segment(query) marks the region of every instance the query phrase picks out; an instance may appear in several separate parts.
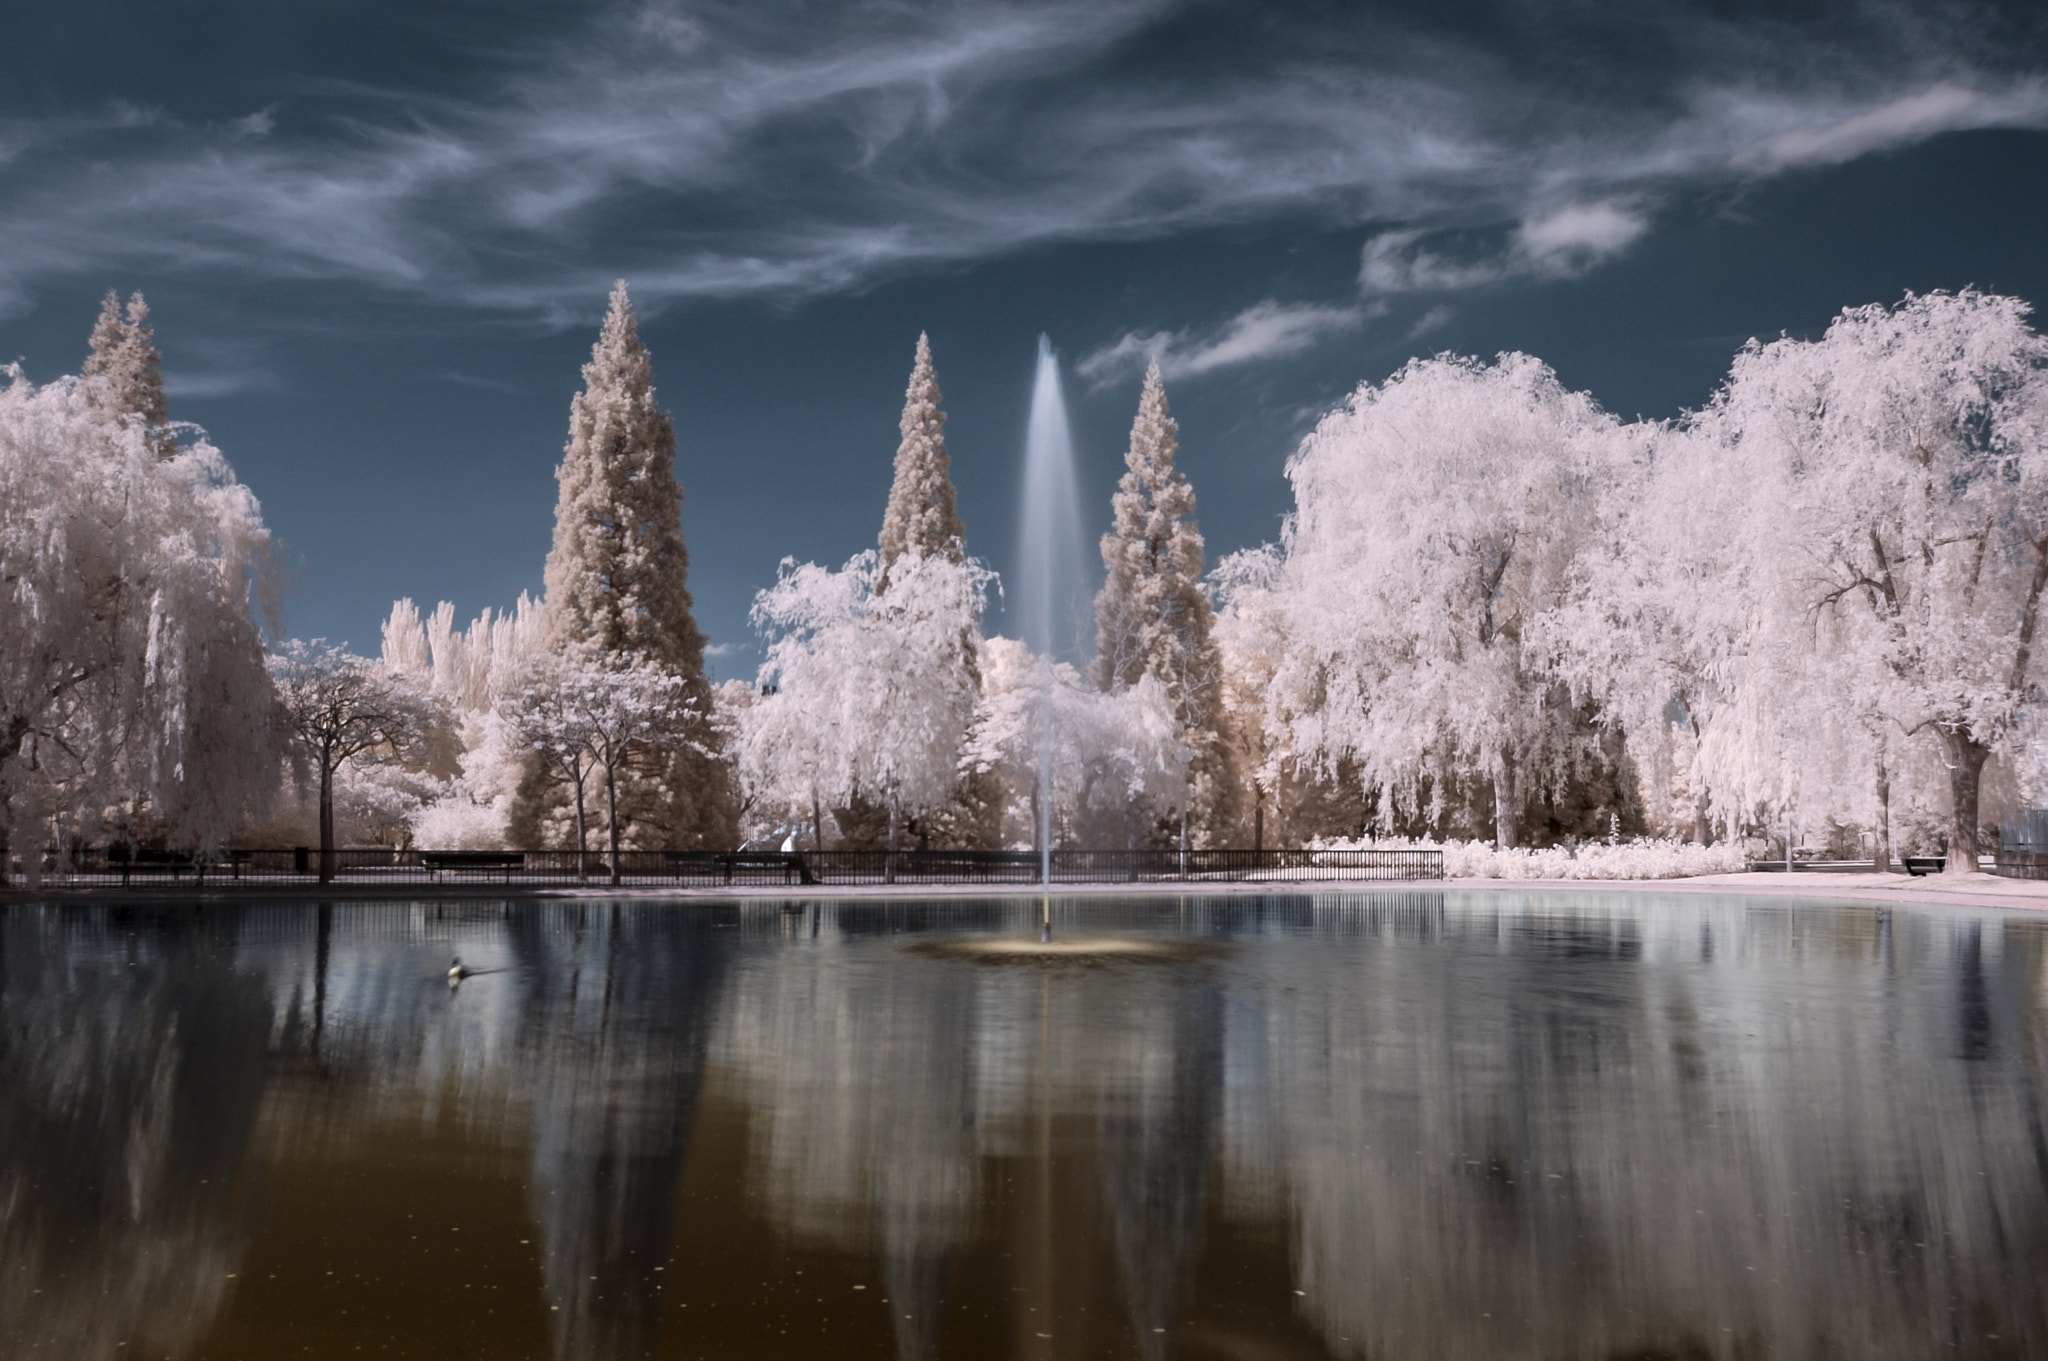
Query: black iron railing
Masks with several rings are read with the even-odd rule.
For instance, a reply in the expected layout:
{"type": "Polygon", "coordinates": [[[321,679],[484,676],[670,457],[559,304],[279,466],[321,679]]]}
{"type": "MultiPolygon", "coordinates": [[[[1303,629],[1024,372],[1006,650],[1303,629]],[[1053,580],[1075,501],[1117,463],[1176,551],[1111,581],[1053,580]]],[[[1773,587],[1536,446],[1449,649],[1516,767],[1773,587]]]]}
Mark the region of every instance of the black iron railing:
{"type": "MultiPolygon", "coordinates": [[[[1037,852],[836,850],[801,852],[620,851],[616,863],[602,851],[447,851],[343,849],[332,852],[327,881],[357,885],[489,884],[536,887],[629,885],[638,887],[823,886],[875,884],[1028,886],[1040,883],[1044,865],[1037,852]]],[[[1153,882],[1432,880],[1444,878],[1439,850],[1060,850],[1050,853],[1051,882],[1058,884],[1101,884],[1153,882]]],[[[9,868],[8,886],[164,888],[321,883],[321,853],[304,848],[241,849],[205,854],[85,849],[44,856],[35,876],[16,854],[9,868]]]]}

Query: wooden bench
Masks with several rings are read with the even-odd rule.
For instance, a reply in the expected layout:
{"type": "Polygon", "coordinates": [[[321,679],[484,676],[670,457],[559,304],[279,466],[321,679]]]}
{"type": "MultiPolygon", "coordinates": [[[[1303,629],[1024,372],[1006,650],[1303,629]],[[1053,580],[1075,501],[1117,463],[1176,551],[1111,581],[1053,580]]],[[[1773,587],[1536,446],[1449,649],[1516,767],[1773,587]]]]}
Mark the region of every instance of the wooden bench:
{"type": "Polygon", "coordinates": [[[508,884],[511,874],[515,869],[524,869],[524,852],[483,851],[420,852],[420,862],[430,875],[430,879],[437,882],[442,873],[500,873],[508,884]]]}
{"type": "Polygon", "coordinates": [[[1907,873],[1912,876],[1922,876],[1938,874],[1944,872],[1946,856],[1925,857],[1906,856],[1901,859],[1907,873]]]}

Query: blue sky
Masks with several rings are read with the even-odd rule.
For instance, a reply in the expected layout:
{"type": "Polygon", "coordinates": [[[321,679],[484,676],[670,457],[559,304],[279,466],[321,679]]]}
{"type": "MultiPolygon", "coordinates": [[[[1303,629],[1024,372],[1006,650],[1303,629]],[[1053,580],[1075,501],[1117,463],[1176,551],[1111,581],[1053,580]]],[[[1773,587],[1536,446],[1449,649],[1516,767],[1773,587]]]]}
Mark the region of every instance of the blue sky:
{"type": "Polygon", "coordinates": [[[142,288],[153,308],[175,416],[205,425],[258,494],[292,564],[291,629],[369,647],[392,598],[453,599],[465,616],[539,586],[568,407],[612,278],[629,280],[679,434],[694,593],[724,675],[750,671],[746,605],[784,556],[837,561],[871,543],[884,502],[904,381],[918,330],[932,332],[970,547],[1003,570],[1013,557],[1019,453],[1036,336],[1048,332],[1067,361],[1085,489],[1102,523],[1145,358],[1162,359],[1213,556],[1274,537],[1287,506],[1284,460],[1319,413],[1417,353],[1530,350],[1621,414],[1669,415],[1703,402],[1746,337],[1815,332],[1842,306],[1973,284],[2048,302],[2048,24],[2039,5],[1722,3],[1333,5],[1183,3],[911,4],[81,3],[15,9],[0,60],[0,352],[41,380],[76,368],[100,294],[142,288]]]}

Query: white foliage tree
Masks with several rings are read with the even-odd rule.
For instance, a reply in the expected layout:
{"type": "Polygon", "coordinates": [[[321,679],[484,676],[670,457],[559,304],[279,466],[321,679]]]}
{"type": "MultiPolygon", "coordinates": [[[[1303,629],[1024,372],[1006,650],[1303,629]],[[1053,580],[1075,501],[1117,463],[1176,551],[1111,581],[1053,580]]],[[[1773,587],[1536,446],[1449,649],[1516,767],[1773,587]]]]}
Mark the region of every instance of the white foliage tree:
{"type": "Polygon", "coordinates": [[[760,678],[764,694],[741,714],[740,763],[743,780],[761,795],[796,805],[870,798],[887,806],[890,850],[898,850],[902,819],[939,806],[953,795],[976,696],[974,673],[960,653],[977,644],[979,613],[992,574],[972,559],[906,553],[888,566],[887,591],[880,590],[881,556],[873,551],[856,556],[840,571],[785,561],[777,583],[756,598],[752,619],[768,643],[760,678]]]}
{"type": "Polygon", "coordinates": [[[434,700],[406,677],[378,663],[317,641],[293,641],[271,656],[270,666],[284,723],[318,783],[319,882],[330,882],[336,869],[334,799],[336,775],[345,765],[399,764],[412,755],[439,718],[434,700]]]}
{"type": "Polygon", "coordinates": [[[1753,344],[1736,358],[1727,387],[1699,420],[1700,431],[1725,451],[1724,475],[1776,505],[1778,533],[1767,548],[1777,632],[1806,638],[1806,703],[1775,685],[1773,697],[1807,730],[1818,703],[1870,718],[1875,741],[1930,735],[1949,775],[1949,871],[1973,872],[1979,851],[1979,792],[1985,763],[2011,741],[2041,683],[2040,612],[2048,578],[2048,343],[2029,326],[2024,302],[1966,291],[1846,310],[1819,341],[1753,344]]]}
{"type": "Polygon", "coordinates": [[[1072,666],[1035,656],[1022,641],[997,637],[984,644],[982,693],[964,758],[971,768],[1002,775],[1013,805],[1008,821],[1027,846],[1037,833],[1038,766],[1049,748],[1050,822],[1056,833],[1102,815],[1119,816],[1136,801],[1180,797],[1186,756],[1179,713],[1165,685],[1149,673],[1118,689],[1106,692],[1088,683],[1072,666]]]}
{"type": "Polygon", "coordinates": [[[1497,844],[1515,845],[1519,807],[1533,791],[1558,787],[1595,753],[1554,670],[1526,641],[1534,622],[1564,601],[1575,558],[1587,547],[1593,487],[1608,477],[1619,455],[1618,425],[1583,395],[1567,392],[1547,367],[1526,355],[1508,354],[1493,364],[1447,357],[1413,362],[1379,386],[1364,385],[1308,437],[1287,468],[1297,496],[1276,591],[1285,604],[1287,646],[1274,683],[1296,697],[1289,720],[1293,749],[1325,762],[1354,758],[1367,782],[1397,808],[1440,797],[1446,781],[1485,781],[1492,786],[1497,844]]]}
{"type": "Polygon", "coordinates": [[[690,718],[691,696],[684,680],[661,668],[646,664],[608,667],[567,659],[553,663],[535,663],[502,703],[507,721],[556,776],[573,782],[578,853],[586,849],[584,818],[586,783],[598,780],[603,794],[611,883],[620,882],[620,790],[622,779],[636,758],[659,758],[667,754],[690,718]]]}
{"type": "Polygon", "coordinates": [[[69,379],[38,387],[10,368],[0,398],[0,778],[0,845],[13,833],[34,848],[49,834],[90,835],[112,816],[178,846],[218,845],[267,803],[278,781],[273,708],[255,613],[264,593],[271,544],[256,501],[213,445],[199,437],[166,456],[143,423],[114,417],[92,399],[90,384],[69,379]]]}
{"type": "Polygon", "coordinates": [[[441,753],[440,765],[452,763],[460,770],[412,817],[415,839],[419,845],[444,849],[501,849],[508,839],[508,822],[532,752],[501,716],[501,701],[524,682],[531,663],[554,656],[540,603],[523,592],[513,610],[497,612],[487,608],[465,628],[456,628],[454,605],[443,601],[425,618],[411,599],[398,600],[383,627],[383,663],[435,696],[450,711],[459,752],[441,753]]]}

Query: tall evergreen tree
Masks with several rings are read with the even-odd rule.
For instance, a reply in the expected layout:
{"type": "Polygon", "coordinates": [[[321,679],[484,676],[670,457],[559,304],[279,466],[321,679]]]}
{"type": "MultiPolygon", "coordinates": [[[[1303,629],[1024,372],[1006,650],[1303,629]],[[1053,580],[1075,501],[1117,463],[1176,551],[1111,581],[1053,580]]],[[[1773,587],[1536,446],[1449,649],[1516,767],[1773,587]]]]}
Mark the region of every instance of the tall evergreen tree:
{"type": "Polygon", "coordinates": [[[174,456],[179,448],[169,429],[161,372],[161,359],[153,344],[153,330],[148,324],[149,310],[140,291],[131,294],[124,310],[114,290],[107,292],[89,341],[90,351],[82,370],[88,401],[97,410],[117,420],[139,422],[149,444],[162,459],[174,456]]]}
{"type": "Polygon", "coordinates": [[[687,582],[688,556],[679,519],[682,493],[675,474],[676,441],[671,417],[657,405],[649,353],[641,342],[625,283],[618,282],[590,362],[583,367],[584,389],[572,401],[569,441],[557,473],[559,491],[553,542],[544,574],[547,631],[561,652],[607,666],[648,665],[682,680],[689,716],[668,768],[633,789],[625,807],[637,844],[730,846],[738,828],[729,767],[710,719],[713,698],[704,671],[705,639],[694,620],[687,582]]]}
{"type": "Polygon", "coordinates": [[[879,539],[883,568],[905,554],[942,555],[957,563],[964,560],[964,527],[958,514],[943,432],[945,418],[927,334],[920,333],[900,424],[901,439],[894,463],[894,479],[879,539]]]}
{"type": "Polygon", "coordinates": [[[1194,490],[1175,465],[1178,427],[1170,411],[1157,363],[1148,368],[1127,451],[1125,471],[1112,501],[1113,525],[1100,544],[1107,577],[1096,601],[1098,636],[1092,678],[1103,691],[1121,690],[1149,673],[1166,687],[1191,754],[1182,836],[1191,820],[1196,831],[1212,838],[1223,836],[1236,801],[1228,746],[1220,739],[1223,718],[1221,658],[1212,637],[1213,609],[1200,584],[1205,564],[1204,542],[1196,523],[1194,490]]]}

